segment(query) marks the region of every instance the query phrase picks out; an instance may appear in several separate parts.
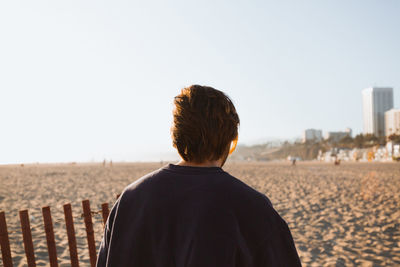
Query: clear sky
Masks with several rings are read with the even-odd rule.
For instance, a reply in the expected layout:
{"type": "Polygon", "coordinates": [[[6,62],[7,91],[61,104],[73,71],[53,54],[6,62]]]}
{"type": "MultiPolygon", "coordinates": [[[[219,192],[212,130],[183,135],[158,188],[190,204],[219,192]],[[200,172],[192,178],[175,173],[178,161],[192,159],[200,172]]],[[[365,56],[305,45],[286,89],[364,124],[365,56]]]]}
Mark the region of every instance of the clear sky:
{"type": "Polygon", "coordinates": [[[233,99],[241,119],[239,143],[246,144],[269,138],[292,138],[300,135],[303,129],[313,127],[324,131],[341,130],[350,126],[356,134],[362,130],[361,89],[371,86],[390,86],[394,88],[395,106],[400,109],[400,1],[190,1],[98,1],[0,1],[0,163],[85,161],[109,159],[120,161],[159,159],[174,151],[171,145],[170,132],[172,101],[182,87],[197,83],[212,86],[225,92],[233,99]]]}

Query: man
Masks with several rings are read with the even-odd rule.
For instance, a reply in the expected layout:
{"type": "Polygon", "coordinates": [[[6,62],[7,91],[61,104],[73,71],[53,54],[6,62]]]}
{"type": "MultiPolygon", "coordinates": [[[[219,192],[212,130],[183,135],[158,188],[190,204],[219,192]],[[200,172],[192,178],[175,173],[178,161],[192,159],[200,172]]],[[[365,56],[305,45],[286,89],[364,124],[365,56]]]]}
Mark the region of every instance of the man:
{"type": "Polygon", "coordinates": [[[170,164],[141,178],[127,187],[114,206],[108,219],[98,257],[97,266],[172,267],[234,267],[244,266],[248,267],[269,266],[301,266],[291,234],[286,223],[273,208],[268,198],[221,169],[229,154],[234,150],[238,137],[239,118],[231,100],[222,92],[210,87],[194,85],[182,90],[181,94],[176,97],[174,103],[172,134],[173,145],[183,159],[177,164],[170,164]]]}

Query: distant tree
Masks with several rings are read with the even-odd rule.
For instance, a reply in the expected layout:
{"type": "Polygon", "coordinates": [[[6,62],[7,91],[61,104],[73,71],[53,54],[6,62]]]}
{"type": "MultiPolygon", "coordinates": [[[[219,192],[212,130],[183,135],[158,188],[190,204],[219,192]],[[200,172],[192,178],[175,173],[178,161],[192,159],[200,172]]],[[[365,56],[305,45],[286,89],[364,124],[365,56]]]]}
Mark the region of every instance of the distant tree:
{"type": "Polygon", "coordinates": [[[354,142],[355,147],[359,148],[363,148],[364,144],[364,135],[362,134],[358,134],[356,137],[355,135],[354,142]]]}
{"type": "Polygon", "coordinates": [[[365,142],[377,142],[378,140],[378,138],[373,134],[367,134],[365,135],[364,136],[365,142]]]}
{"type": "Polygon", "coordinates": [[[386,137],[384,136],[380,136],[378,139],[378,144],[381,145],[386,145],[386,137]]]}
{"type": "Polygon", "coordinates": [[[337,145],[337,143],[332,137],[328,137],[330,138],[325,139],[326,144],[331,145],[337,145]]]}
{"type": "Polygon", "coordinates": [[[373,146],[378,145],[380,140],[373,134],[368,134],[364,135],[364,142],[363,146],[365,147],[369,147],[373,146]]]}
{"type": "Polygon", "coordinates": [[[388,139],[394,143],[400,143],[400,133],[399,135],[395,134],[393,134],[389,136],[388,139]]]}
{"type": "Polygon", "coordinates": [[[285,147],[290,146],[290,144],[286,139],[283,143],[284,148],[285,147]]]}
{"type": "Polygon", "coordinates": [[[346,136],[340,140],[340,143],[344,143],[346,144],[353,143],[354,139],[350,136],[348,135],[346,136]]]}
{"type": "Polygon", "coordinates": [[[339,141],[339,145],[343,147],[349,148],[353,148],[355,146],[354,143],[354,139],[350,136],[348,135],[346,136],[339,141]]]}

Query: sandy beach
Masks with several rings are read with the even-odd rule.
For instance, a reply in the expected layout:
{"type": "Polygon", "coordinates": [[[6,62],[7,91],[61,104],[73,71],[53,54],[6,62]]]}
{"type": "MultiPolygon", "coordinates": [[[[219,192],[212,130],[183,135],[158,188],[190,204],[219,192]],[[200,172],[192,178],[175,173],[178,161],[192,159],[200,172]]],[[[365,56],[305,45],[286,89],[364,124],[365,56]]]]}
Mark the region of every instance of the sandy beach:
{"type": "MultiPolygon", "coordinates": [[[[275,208],[287,222],[292,232],[298,252],[304,266],[400,266],[400,165],[395,163],[350,163],[337,166],[321,163],[299,163],[294,168],[288,163],[228,163],[224,169],[270,198],[275,208]]],[[[49,204],[51,208],[57,247],[58,258],[60,266],[70,266],[67,236],[64,223],[63,204],[72,203],[78,247],[79,260],[82,266],[89,266],[89,256],[83,220],[80,216],[82,212],[81,200],[90,199],[92,210],[100,210],[101,203],[108,202],[111,208],[116,196],[129,184],[149,172],[161,167],[167,163],[114,163],[112,167],[108,165],[104,167],[100,164],[60,164],[18,165],[0,166],[0,210],[5,211],[11,245],[11,252],[15,266],[26,266],[26,262],[18,213],[19,209],[29,209],[37,266],[47,266],[48,258],[41,208],[49,204]]],[[[93,219],[95,228],[95,236],[97,247],[100,243],[103,227],[101,214],[96,214],[93,219]]]]}

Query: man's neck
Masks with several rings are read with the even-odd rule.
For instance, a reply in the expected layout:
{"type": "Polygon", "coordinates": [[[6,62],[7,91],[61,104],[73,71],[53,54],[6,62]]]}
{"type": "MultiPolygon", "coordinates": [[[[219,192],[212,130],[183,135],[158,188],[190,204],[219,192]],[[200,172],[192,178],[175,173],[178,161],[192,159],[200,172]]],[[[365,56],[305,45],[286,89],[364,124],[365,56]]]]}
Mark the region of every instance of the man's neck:
{"type": "Polygon", "coordinates": [[[201,167],[221,167],[221,165],[222,165],[220,160],[216,161],[208,161],[201,163],[196,163],[183,160],[181,160],[181,161],[177,163],[177,165],[184,166],[201,167]]]}

